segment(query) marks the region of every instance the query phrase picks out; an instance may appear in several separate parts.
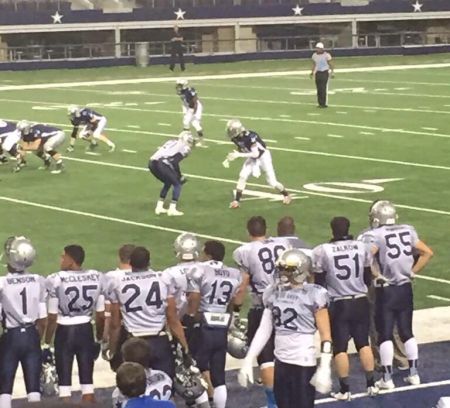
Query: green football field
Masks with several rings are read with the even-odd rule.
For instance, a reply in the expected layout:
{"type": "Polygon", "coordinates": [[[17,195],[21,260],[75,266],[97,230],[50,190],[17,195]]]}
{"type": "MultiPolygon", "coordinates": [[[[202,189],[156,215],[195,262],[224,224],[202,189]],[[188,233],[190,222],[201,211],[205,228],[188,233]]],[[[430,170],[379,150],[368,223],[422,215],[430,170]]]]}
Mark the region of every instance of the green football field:
{"type": "Polygon", "coordinates": [[[30,236],[39,251],[35,271],[48,274],[57,270],[63,246],[70,243],[83,244],[87,253],[86,267],[108,270],[115,267],[117,248],[124,243],[142,244],[151,248],[153,268],[160,269],[175,263],[172,244],[179,231],[192,231],[204,238],[211,236],[226,239],[229,263],[232,250],[246,238],[245,222],[251,215],[261,215],[267,218],[272,233],[276,233],[276,221],[285,214],[296,218],[299,235],[314,246],[330,238],[329,220],[340,214],[350,218],[354,235],[367,226],[370,201],[381,198],[389,199],[398,205],[400,221],[414,225],[420,236],[435,252],[435,257],[423,273],[428,279],[415,279],[416,306],[420,308],[449,305],[450,299],[450,253],[449,248],[450,214],[450,67],[424,67],[420,69],[339,72],[339,68],[368,67],[394,65],[450,63],[450,54],[440,56],[338,59],[336,77],[330,84],[330,107],[326,110],[317,110],[313,83],[307,74],[264,75],[227,79],[220,75],[291,71],[309,69],[309,60],[272,61],[211,65],[188,66],[187,76],[207,76],[189,81],[197,90],[204,107],[203,122],[208,149],[197,149],[181,165],[189,180],[184,187],[179,207],[186,213],[183,217],[156,216],[153,211],[161,186],[146,169],[149,156],[164,142],[181,131],[181,105],[173,87],[177,76],[164,67],[45,71],[0,73],[0,118],[5,119],[22,119],[59,125],[71,134],[65,108],[70,104],[88,105],[108,117],[108,136],[117,143],[117,151],[109,154],[105,145],[100,146],[96,155],[85,154],[86,143],[78,141],[75,153],[64,153],[66,170],[61,176],[38,170],[40,160],[29,156],[29,165],[19,174],[12,174],[13,162],[0,167],[0,238],[21,234],[30,236]],[[264,177],[250,180],[249,194],[239,210],[228,209],[242,161],[238,159],[226,170],[221,163],[232,148],[225,135],[225,121],[236,117],[241,118],[245,126],[260,133],[271,150],[277,176],[296,197],[291,206],[283,206],[265,185],[264,177]],[[140,78],[155,78],[157,82],[138,82],[140,78]]]}

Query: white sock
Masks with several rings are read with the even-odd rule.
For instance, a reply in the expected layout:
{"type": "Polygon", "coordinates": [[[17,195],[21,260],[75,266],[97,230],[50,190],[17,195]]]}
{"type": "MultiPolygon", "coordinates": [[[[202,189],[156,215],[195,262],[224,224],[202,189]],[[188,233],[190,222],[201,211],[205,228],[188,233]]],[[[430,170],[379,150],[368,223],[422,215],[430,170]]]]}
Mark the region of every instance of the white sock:
{"type": "Polygon", "coordinates": [[[29,403],[30,402],[39,402],[41,399],[41,394],[38,392],[32,392],[27,395],[29,403]]]}
{"type": "Polygon", "coordinates": [[[215,388],[214,389],[214,395],[213,399],[214,399],[215,408],[225,408],[227,399],[227,392],[226,385],[222,385],[215,388]]]}
{"type": "Polygon", "coordinates": [[[284,191],[285,189],[285,188],[281,183],[277,182],[275,185],[275,189],[280,192],[284,191]]]}
{"type": "Polygon", "coordinates": [[[66,397],[71,397],[72,391],[72,387],[70,386],[59,386],[59,397],[63,398],[66,397]]]}
{"type": "Polygon", "coordinates": [[[410,374],[411,376],[419,374],[418,373],[417,369],[418,351],[418,347],[417,340],[413,337],[404,343],[405,349],[405,353],[408,359],[410,367],[410,374]]]}
{"type": "Polygon", "coordinates": [[[394,355],[394,351],[393,342],[391,341],[384,341],[380,346],[380,353],[381,365],[384,366],[392,366],[393,362],[394,355]]]}
{"type": "Polygon", "coordinates": [[[0,407],[5,408],[11,408],[12,395],[10,394],[0,394],[0,407]]]}
{"type": "Polygon", "coordinates": [[[164,205],[164,200],[160,199],[161,200],[158,200],[156,208],[159,209],[163,209],[164,205]]]}
{"type": "Polygon", "coordinates": [[[171,202],[169,208],[171,210],[176,210],[177,203],[175,202],[171,202]]]}

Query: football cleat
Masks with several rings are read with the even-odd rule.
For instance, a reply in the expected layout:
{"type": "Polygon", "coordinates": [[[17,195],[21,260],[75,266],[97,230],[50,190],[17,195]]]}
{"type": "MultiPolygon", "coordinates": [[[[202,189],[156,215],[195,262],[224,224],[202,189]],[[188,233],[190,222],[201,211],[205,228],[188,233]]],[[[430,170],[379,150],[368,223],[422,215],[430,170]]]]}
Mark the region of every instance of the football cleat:
{"type": "Polygon", "coordinates": [[[168,212],[167,210],[167,215],[170,216],[183,216],[184,214],[183,212],[179,211],[175,208],[169,208],[168,212]]]}
{"type": "Polygon", "coordinates": [[[57,163],[56,166],[55,170],[51,171],[52,174],[59,174],[63,171],[64,167],[63,163],[57,163]]]}
{"type": "Polygon", "coordinates": [[[283,198],[283,204],[288,205],[292,202],[292,197],[289,195],[285,196],[283,198]]]}
{"type": "Polygon", "coordinates": [[[109,153],[113,153],[114,152],[116,148],[115,144],[114,144],[110,146],[109,149],[109,153]]]}
{"type": "Polygon", "coordinates": [[[94,151],[98,146],[98,144],[97,143],[93,143],[91,142],[87,148],[87,150],[94,151]]]}
{"type": "Polygon", "coordinates": [[[231,202],[229,208],[234,209],[236,209],[240,207],[240,203],[237,201],[235,200],[231,202]]]}
{"type": "Polygon", "coordinates": [[[367,394],[369,397],[373,397],[378,395],[380,390],[379,389],[376,385],[372,385],[374,386],[367,387],[367,394]]]}
{"type": "Polygon", "coordinates": [[[2,155],[0,157],[0,164],[3,164],[8,162],[8,158],[2,155]]]}
{"type": "Polygon", "coordinates": [[[391,390],[395,388],[395,385],[392,379],[390,380],[385,381],[382,379],[381,379],[375,383],[375,386],[381,390],[391,390]]]}
{"type": "Polygon", "coordinates": [[[44,165],[39,167],[38,170],[49,170],[50,166],[51,166],[51,162],[50,159],[46,159],[45,161],[44,159],[44,165]]]}
{"type": "Polygon", "coordinates": [[[156,207],[158,208],[155,208],[155,214],[158,215],[165,214],[169,211],[167,209],[163,208],[159,207],[161,208],[156,207]]]}
{"type": "Polygon", "coordinates": [[[404,378],[404,381],[412,385],[419,385],[421,384],[421,380],[419,375],[417,374],[413,375],[411,375],[404,378]]]}
{"type": "Polygon", "coordinates": [[[336,393],[332,392],[331,395],[331,397],[337,400],[342,401],[350,401],[351,399],[351,394],[350,392],[346,392],[344,393],[340,392],[336,393]]]}
{"type": "Polygon", "coordinates": [[[66,151],[69,152],[73,152],[75,150],[73,146],[68,146],[70,147],[67,147],[66,151]]]}

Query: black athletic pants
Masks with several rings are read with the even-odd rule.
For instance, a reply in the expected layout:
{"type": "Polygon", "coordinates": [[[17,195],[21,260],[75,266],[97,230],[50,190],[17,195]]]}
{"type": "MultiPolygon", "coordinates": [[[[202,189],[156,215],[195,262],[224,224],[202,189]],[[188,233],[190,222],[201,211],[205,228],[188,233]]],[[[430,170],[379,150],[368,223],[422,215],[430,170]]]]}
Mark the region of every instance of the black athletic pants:
{"type": "Polygon", "coordinates": [[[315,75],[315,80],[317,91],[317,95],[318,105],[321,107],[327,107],[327,103],[328,95],[327,97],[328,89],[329,71],[318,71],[315,75]]]}
{"type": "Polygon", "coordinates": [[[14,381],[19,362],[22,367],[27,393],[40,392],[41,354],[40,340],[38,332],[35,326],[31,326],[26,328],[19,328],[9,329],[1,336],[0,343],[0,394],[12,394],[14,381]]]}
{"type": "Polygon", "coordinates": [[[183,47],[180,43],[176,45],[172,46],[171,52],[170,63],[170,70],[172,70],[173,71],[177,62],[177,58],[180,65],[181,70],[184,71],[185,69],[183,47]]]}
{"type": "Polygon", "coordinates": [[[316,367],[306,367],[285,363],[275,359],[274,386],[274,391],[276,403],[278,408],[314,408],[315,388],[309,383],[315,372],[316,367]]]}

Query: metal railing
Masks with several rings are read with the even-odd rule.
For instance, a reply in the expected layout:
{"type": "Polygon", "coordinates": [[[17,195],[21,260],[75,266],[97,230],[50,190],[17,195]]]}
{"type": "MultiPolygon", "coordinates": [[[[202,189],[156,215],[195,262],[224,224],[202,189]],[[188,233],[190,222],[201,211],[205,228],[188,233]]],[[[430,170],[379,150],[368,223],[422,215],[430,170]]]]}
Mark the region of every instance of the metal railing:
{"type": "MultiPolygon", "coordinates": [[[[236,40],[215,40],[209,41],[195,40],[185,41],[185,54],[190,55],[210,55],[220,53],[226,53],[250,51],[263,52],[298,50],[312,50],[317,41],[322,41],[328,49],[351,48],[353,43],[357,43],[357,48],[374,48],[408,46],[418,46],[450,44],[450,31],[434,33],[414,32],[387,33],[385,34],[375,33],[359,34],[355,37],[334,35],[322,36],[284,36],[251,38],[236,40]]],[[[15,47],[0,47],[0,61],[31,61],[54,60],[90,59],[107,58],[135,57],[135,42],[123,42],[118,44],[112,43],[94,43],[59,45],[35,45],[15,47]]],[[[171,48],[170,42],[154,41],[149,43],[149,56],[166,56],[170,54],[171,48]]]]}

